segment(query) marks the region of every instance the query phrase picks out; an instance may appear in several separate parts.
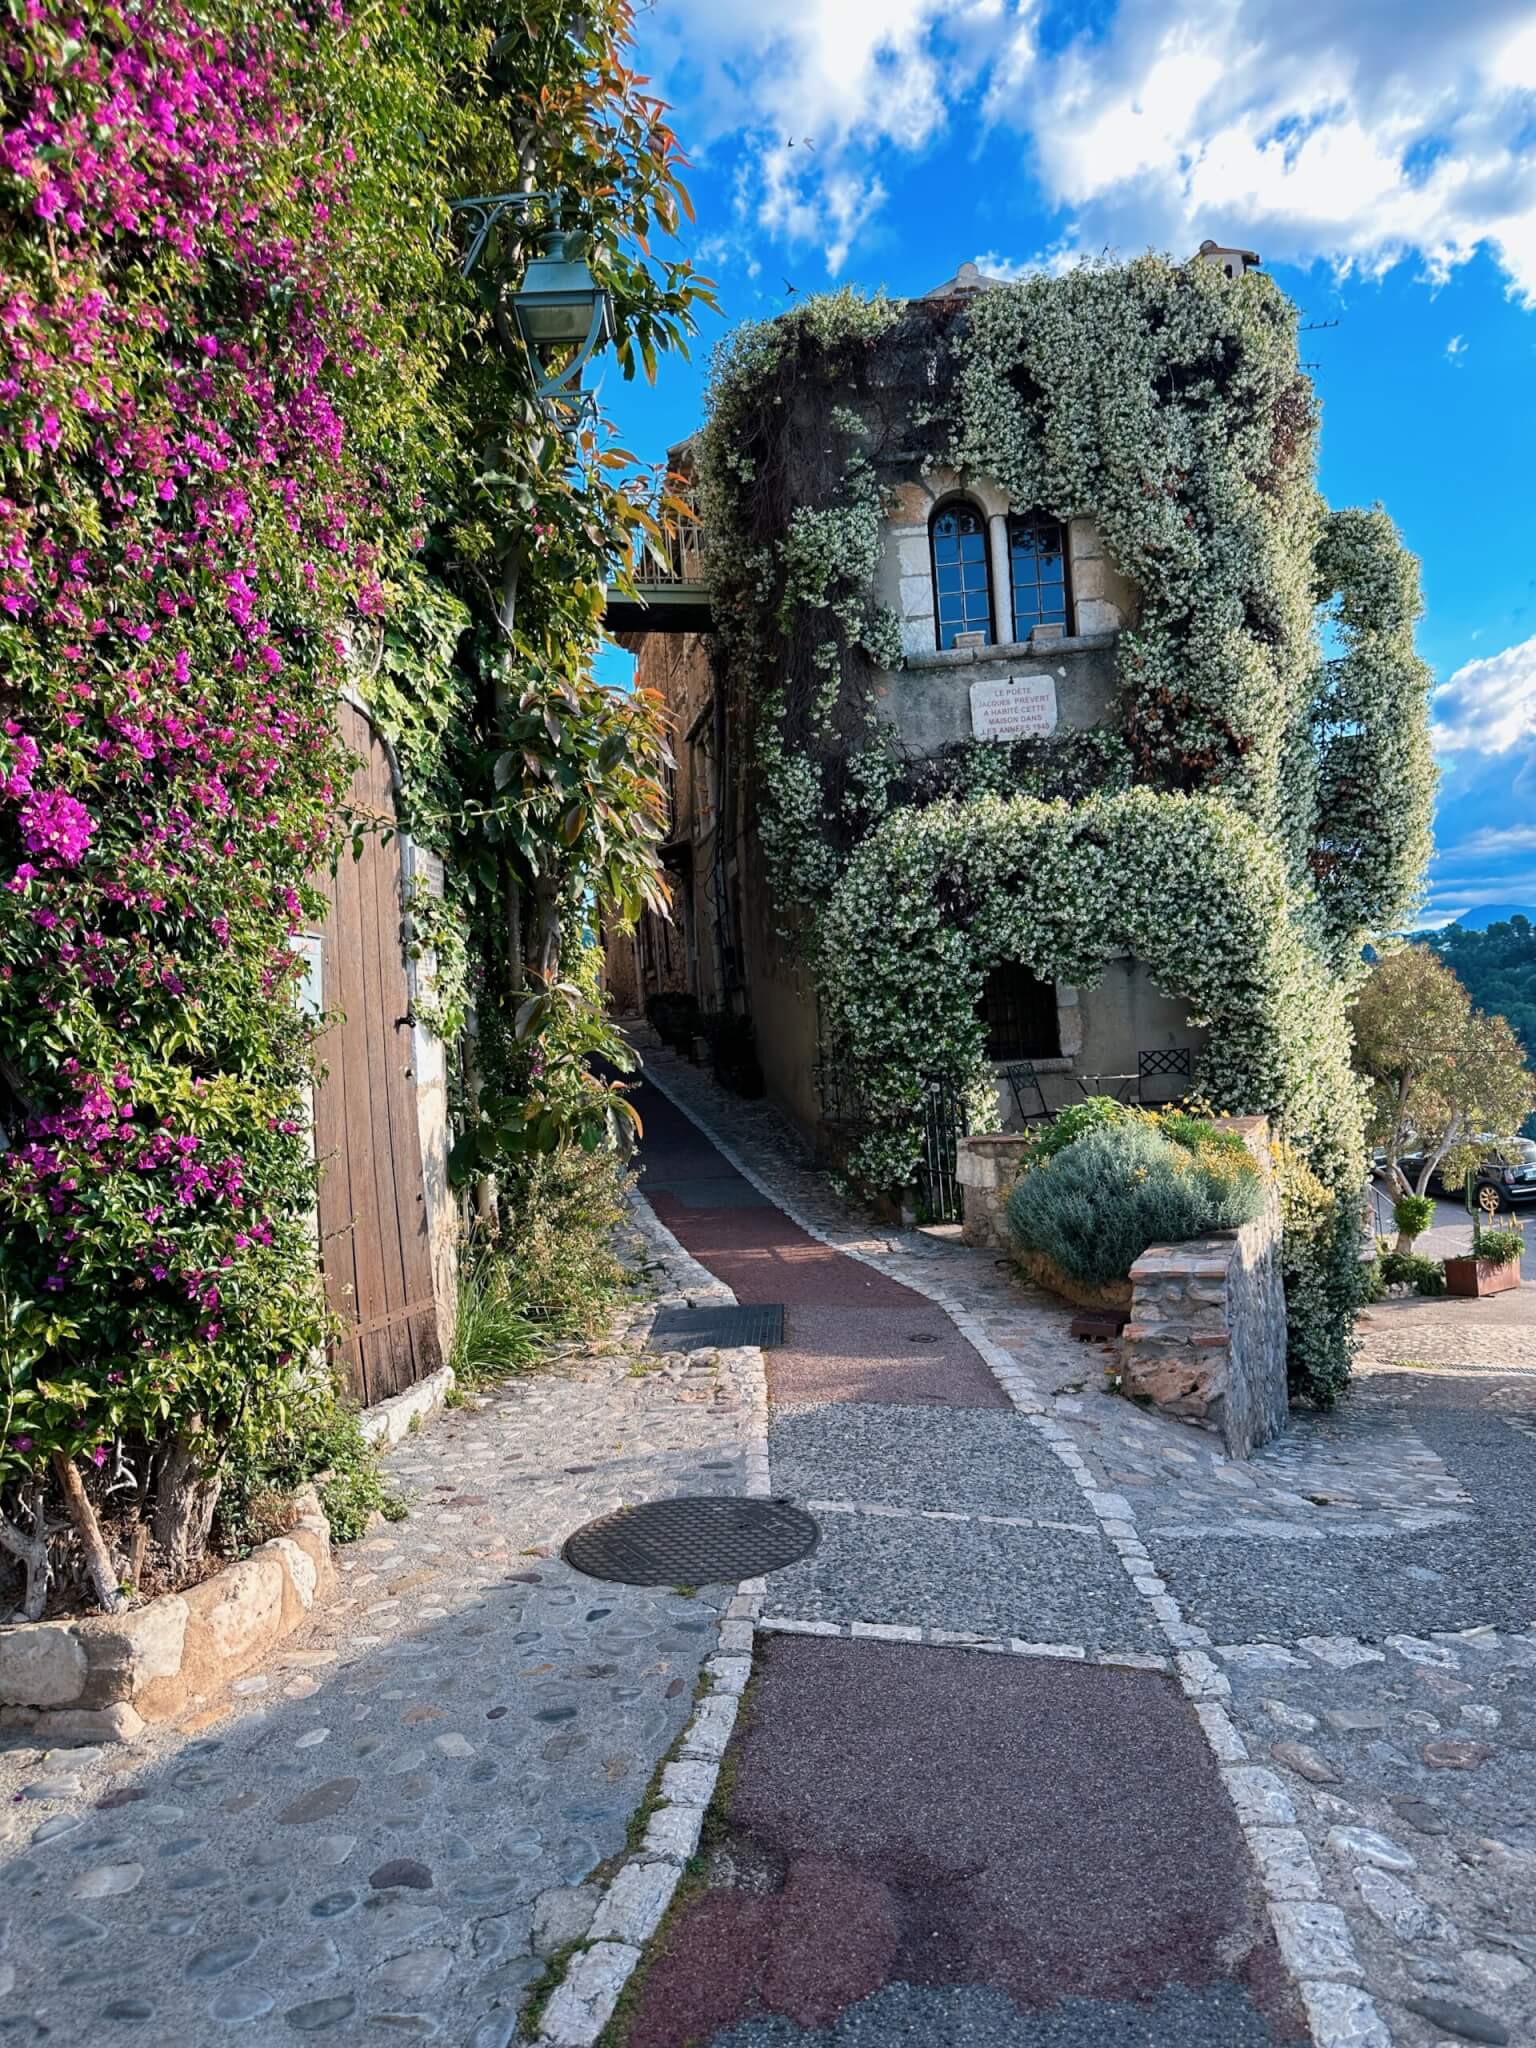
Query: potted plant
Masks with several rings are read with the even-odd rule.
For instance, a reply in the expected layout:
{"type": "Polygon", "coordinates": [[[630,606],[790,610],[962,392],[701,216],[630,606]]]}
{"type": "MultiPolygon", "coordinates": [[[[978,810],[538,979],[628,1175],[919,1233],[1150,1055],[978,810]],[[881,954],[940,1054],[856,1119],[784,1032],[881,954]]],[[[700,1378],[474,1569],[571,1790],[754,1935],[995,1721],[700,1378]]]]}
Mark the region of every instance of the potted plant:
{"type": "Polygon", "coordinates": [[[1444,1265],[1447,1290],[1452,1296],[1479,1297],[1517,1288],[1520,1284],[1520,1263],[1525,1247],[1523,1231],[1518,1225],[1484,1230],[1475,1224],[1472,1252],[1468,1255],[1445,1258],[1444,1265]]]}

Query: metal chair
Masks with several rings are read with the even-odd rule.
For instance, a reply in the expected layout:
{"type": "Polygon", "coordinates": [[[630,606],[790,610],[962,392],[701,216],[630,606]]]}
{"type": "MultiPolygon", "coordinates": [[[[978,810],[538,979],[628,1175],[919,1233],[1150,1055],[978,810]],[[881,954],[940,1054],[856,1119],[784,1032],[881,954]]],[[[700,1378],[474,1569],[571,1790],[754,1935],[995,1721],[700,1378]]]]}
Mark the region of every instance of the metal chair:
{"type": "Polygon", "coordinates": [[[1192,1081],[1192,1057],[1190,1047],[1138,1051],[1137,1098],[1142,1105],[1149,1105],[1147,1081],[1163,1079],[1185,1082],[1183,1090],[1175,1087],[1163,1092],[1154,1092],[1150,1099],[1150,1105],[1165,1104],[1188,1092],[1188,1086],[1192,1081]]]}
{"type": "Polygon", "coordinates": [[[1034,1122],[1054,1120],[1056,1111],[1046,1102],[1039,1076],[1031,1062],[1017,1062],[1005,1065],[1004,1074],[1014,1099],[1021,1124],[1026,1129],[1034,1122]],[[1032,1109],[1026,1106],[1026,1096],[1032,1096],[1036,1106],[1032,1109]]]}

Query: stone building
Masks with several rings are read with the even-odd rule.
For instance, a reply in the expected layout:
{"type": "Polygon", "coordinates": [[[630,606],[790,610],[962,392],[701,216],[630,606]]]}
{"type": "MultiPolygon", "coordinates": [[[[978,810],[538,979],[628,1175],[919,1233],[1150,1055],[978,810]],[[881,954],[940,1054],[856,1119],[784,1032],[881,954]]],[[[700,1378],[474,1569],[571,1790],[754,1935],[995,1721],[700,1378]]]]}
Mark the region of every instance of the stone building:
{"type": "MultiPolygon", "coordinates": [[[[1136,622],[1137,590],[1109,556],[1090,517],[1055,521],[1031,506],[1013,505],[995,482],[912,461],[885,474],[885,515],[871,598],[900,619],[900,659],[875,677],[877,711],[901,755],[917,764],[969,739],[1118,731],[1125,721],[1116,660],[1120,633],[1136,622]]],[[[610,606],[610,623],[638,658],[637,683],[658,691],[668,707],[676,757],[665,859],[675,898],[672,922],[647,914],[636,931],[609,940],[607,977],[616,1009],[638,1011],[660,991],[690,993],[706,1019],[730,1013],[751,1018],[766,1090],[823,1153],[832,1151],[847,1111],[819,1022],[815,990],[806,968],[785,952],[757,846],[744,737],[717,677],[713,635],[707,628],[708,533],[692,537],[668,570],[647,570],[640,605],[610,606]]],[[[1119,956],[1092,990],[1040,983],[1023,968],[1001,968],[986,987],[987,1047],[997,1073],[1000,1128],[1099,1090],[1152,1100],[1187,1091],[1203,1036],[1181,1003],[1158,992],[1141,962],[1119,956]]],[[[951,303],[989,286],[972,263],[927,297],[951,303]]],[[[674,472],[687,477],[697,453],[693,440],[669,451],[674,472]]]]}
{"type": "Polygon", "coordinates": [[[1155,1103],[1202,1092],[1227,1111],[1270,1115],[1346,1182],[1358,1147],[1344,1014],[1350,961],[1416,888],[1428,835],[1427,673],[1413,650],[1417,573],[1384,513],[1327,509],[1316,490],[1314,397],[1296,356],[1296,313],[1245,249],[1209,243],[1183,266],[1155,258],[1000,286],[968,264],[931,294],[895,305],[838,293],[737,333],[716,378],[706,427],[671,453],[675,473],[698,476],[701,522],[608,618],[669,710],[677,759],[665,856],[677,912],[613,943],[609,980],[622,1006],[689,994],[708,1037],[737,1046],[749,1022],[766,1090],[821,1151],[889,1189],[915,1170],[926,1119],[1013,1128],[1095,1093],[1155,1103]],[[1337,606],[1332,647],[1317,631],[1330,592],[1337,606]]]}

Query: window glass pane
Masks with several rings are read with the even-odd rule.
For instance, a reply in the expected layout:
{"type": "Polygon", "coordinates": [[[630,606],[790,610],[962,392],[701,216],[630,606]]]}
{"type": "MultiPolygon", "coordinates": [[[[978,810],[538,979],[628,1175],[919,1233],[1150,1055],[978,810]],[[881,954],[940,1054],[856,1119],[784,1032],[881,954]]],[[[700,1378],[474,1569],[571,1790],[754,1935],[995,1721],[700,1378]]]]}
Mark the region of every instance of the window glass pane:
{"type": "Polygon", "coordinates": [[[1060,1044],[1054,984],[1037,979],[1031,971],[1020,963],[1004,963],[993,970],[986,983],[980,1007],[987,1033],[986,1052],[990,1059],[1058,1057],[1060,1044]]]}
{"type": "Polygon", "coordinates": [[[1032,512],[1010,516],[1009,527],[1014,639],[1026,640],[1037,623],[1067,623],[1069,612],[1066,587],[1065,532],[1063,522],[1032,512]]]}
{"type": "Polygon", "coordinates": [[[940,648],[952,648],[959,633],[980,633],[989,640],[992,636],[991,615],[990,564],[985,520],[973,506],[951,505],[935,516],[930,527],[935,586],[938,638],[940,648]]]}

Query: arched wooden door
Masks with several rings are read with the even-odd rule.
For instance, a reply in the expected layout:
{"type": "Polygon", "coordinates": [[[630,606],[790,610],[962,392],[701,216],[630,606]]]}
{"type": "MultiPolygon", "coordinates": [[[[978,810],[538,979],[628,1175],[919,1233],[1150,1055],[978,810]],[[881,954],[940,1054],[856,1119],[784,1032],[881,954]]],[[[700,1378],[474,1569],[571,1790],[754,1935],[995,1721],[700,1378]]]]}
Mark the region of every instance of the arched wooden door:
{"type": "Polygon", "coordinates": [[[366,715],[351,703],[340,704],[341,732],[354,761],[350,792],[352,812],[376,826],[364,835],[360,859],[344,849],[336,875],[321,881],[332,901],[321,935],[321,1002],[328,1013],[343,1013],[320,1037],[317,1057],[326,1070],[315,1092],[315,1146],[319,1172],[318,1223],[328,1301],[346,1327],[337,1354],[351,1394],[368,1405],[402,1391],[441,1365],[413,1061],[413,1033],[402,939],[401,865],[391,760],[366,715]]]}

